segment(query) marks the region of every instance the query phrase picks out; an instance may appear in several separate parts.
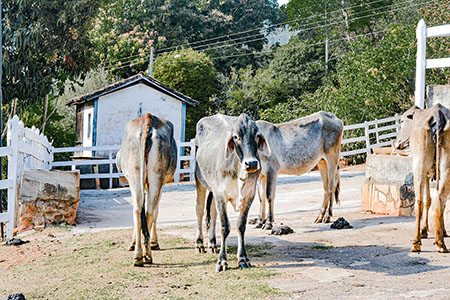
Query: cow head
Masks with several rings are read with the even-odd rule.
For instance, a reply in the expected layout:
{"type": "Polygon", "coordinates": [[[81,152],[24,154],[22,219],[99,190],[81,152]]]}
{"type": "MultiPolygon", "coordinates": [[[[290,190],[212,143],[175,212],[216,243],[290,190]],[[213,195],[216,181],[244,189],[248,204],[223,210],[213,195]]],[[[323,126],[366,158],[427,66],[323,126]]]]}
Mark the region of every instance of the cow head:
{"type": "Polygon", "coordinates": [[[393,142],[392,144],[393,148],[400,150],[404,149],[409,148],[410,137],[412,132],[413,124],[413,117],[414,115],[420,108],[416,106],[413,106],[404,113],[401,118],[401,127],[396,138],[393,142]]]}
{"type": "Polygon", "coordinates": [[[245,114],[241,114],[234,123],[225,141],[225,160],[233,159],[233,164],[236,171],[237,171],[239,195],[238,206],[234,205],[236,210],[241,207],[242,201],[244,201],[250,197],[254,197],[256,182],[260,172],[261,166],[259,156],[261,154],[267,156],[271,156],[271,151],[269,146],[256,124],[255,121],[245,114]]]}

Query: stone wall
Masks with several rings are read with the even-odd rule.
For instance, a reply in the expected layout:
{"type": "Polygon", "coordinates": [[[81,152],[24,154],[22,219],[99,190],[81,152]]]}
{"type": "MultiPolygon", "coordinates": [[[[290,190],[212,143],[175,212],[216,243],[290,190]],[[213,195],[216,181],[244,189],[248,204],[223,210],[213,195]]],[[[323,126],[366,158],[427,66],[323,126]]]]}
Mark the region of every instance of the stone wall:
{"type": "Polygon", "coordinates": [[[14,231],[19,232],[35,229],[41,229],[50,224],[59,224],[63,223],[71,225],[75,224],[80,197],[80,174],[78,170],[69,172],[61,171],[25,170],[23,174],[22,182],[19,188],[19,213],[20,219],[19,227],[14,231]]]}

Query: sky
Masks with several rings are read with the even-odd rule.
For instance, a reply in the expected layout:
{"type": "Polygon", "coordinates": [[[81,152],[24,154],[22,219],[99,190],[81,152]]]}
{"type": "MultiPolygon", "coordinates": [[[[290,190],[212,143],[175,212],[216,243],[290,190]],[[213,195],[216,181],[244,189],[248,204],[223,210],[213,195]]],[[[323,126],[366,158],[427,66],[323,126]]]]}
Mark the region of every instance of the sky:
{"type": "Polygon", "coordinates": [[[288,0],[278,0],[278,2],[280,6],[287,3],[288,2],[290,1],[288,0]]]}

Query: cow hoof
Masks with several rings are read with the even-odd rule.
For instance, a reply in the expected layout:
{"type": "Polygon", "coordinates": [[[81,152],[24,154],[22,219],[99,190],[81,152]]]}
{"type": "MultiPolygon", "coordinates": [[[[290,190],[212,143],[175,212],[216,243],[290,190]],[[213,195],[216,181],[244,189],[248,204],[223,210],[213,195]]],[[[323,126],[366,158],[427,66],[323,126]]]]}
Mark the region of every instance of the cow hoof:
{"type": "Polygon", "coordinates": [[[223,271],[227,271],[228,267],[228,264],[226,262],[222,262],[218,261],[216,265],[216,273],[223,271]]]}
{"type": "Polygon", "coordinates": [[[449,236],[445,230],[444,229],[443,237],[449,237],[449,236]]]}
{"type": "Polygon", "coordinates": [[[439,253],[449,253],[449,252],[445,245],[443,247],[439,247],[438,250],[439,253]]]}
{"type": "Polygon", "coordinates": [[[159,244],[155,244],[157,245],[151,245],[151,250],[160,250],[160,248],[159,244]]]}
{"type": "Polygon", "coordinates": [[[323,216],[319,216],[315,219],[314,223],[322,223],[323,220],[323,216]]]}
{"type": "Polygon", "coordinates": [[[330,223],[331,221],[331,216],[325,216],[324,220],[323,218],[323,223],[330,223]]]}
{"type": "Polygon", "coordinates": [[[143,260],[143,263],[146,264],[152,264],[152,257],[148,256],[145,256],[143,260]]]}
{"type": "Polygon", "coordinates": [[[217,246],[213,245],[215,246],[210,246],[209,248],[211,253],[213,254],[218,253],[218,249],[217,246]]]}
{"type": "Polygon", "coordinates": [[[273,227],[272,223],[268,223],[264,224],[264,225],[262,229],[267,230],[271,230],[273,227]]]}
{"type": "Polygon", "coordinates": [[[412,249],[411,247],[410,252],[421,252],[421,245],[419,244],[413,244],[412,249]]]}
{"type": "Polygon", "coordinates": [[[203,246],[198,246],[196,247],[198,251],[198,253],[206,253],[205,247],[202,245],[203,246]]]}
{"type": "Polygon", "coordinates": [[[239,266],[242,270],[243,269],[251,268],[252,266],[248,259],[246,260],[240,260],[239,262],[239,266]]]}
{"type": "Polygon", "coordinates": [[[134,251],[135,249],[135,245],[131,245],[133,244],[129,245],[128,251],[134,251]]]}
{"type": "Polygon", "coordinates": [[[262,224],[264,223],[260,221],[256,224],[255,228],[262,228],[264,224],[262,224]]]}
{"type": "Polygon", "coordinates": [[[134,266],[137,267],[143,267],[144,265],[144,261],[143,257],[137,257],[139,258],[135,258],[134,261],[134,266]]]}

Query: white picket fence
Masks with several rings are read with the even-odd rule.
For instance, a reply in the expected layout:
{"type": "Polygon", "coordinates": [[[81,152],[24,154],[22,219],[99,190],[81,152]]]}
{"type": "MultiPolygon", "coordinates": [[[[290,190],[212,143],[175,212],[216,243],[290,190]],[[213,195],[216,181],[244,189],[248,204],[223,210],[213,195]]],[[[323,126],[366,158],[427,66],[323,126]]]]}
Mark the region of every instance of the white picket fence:
{"type": "Polygon", "coordinates": [[[450,36],[450,24],[432,27],[427,27],[425,22],[422,18],[418,23],[416,31],[417,45],[416,68],[415,97],[415,104],[421,108],[425,108],[424,102],[425,96],[425,69],[434,68],[439,68],[450,67],[450,57],[446,58],[426,59],[426,52],[427,38],[438,37],[443,37],[450,36]]]}
{"type": "MultiPolygon", "coordinates": [[[[78,166],[101,165],[109,164],[109,173],[80,174],[80,179],[109,179],[109,188],[113,188],[113,178],[125,177],[122,173],[114,171],[115,159],[117,154],[120,149],[120,145],[113,145],[109,146],[76,147],[56,148],[52,148],[52,154],[63,153],[82,153],[86,154],[86,150],[93,153],[97,152],[108,153],[108,157],[94,158],[90,159],[63,161],[54,161],[50,164],[52,168],[69,167],[74,170],[78,166]]],[[[189,181],[192,181],[194,177],[195,159],[195,145],[194,140],[187,142],[177,142],[177,151],[178,155],[177,162],[177,167],[175,172],[174,181],[178,182],[183,181],[187,174],[189,181]]]]}
{"type": "Polygon", "coordinates": [[[8,166],[7,179],[0,180],[0,189],[7,189],[7,211],[0,213],[0,223],[6,223],[7,227],[6,234],[6,238],[11,238],[13,234],[13,230],[16,225],[17,203],[18,187],[21,181],[24,168],[31,169],[37,169],[50,170],[52,160],[51,145],[46,137],[35,128],[26,128],[16,115],[7,123],[7,147],[0,147],[0,158],[8,156],[7,168],[8,166]]]}

